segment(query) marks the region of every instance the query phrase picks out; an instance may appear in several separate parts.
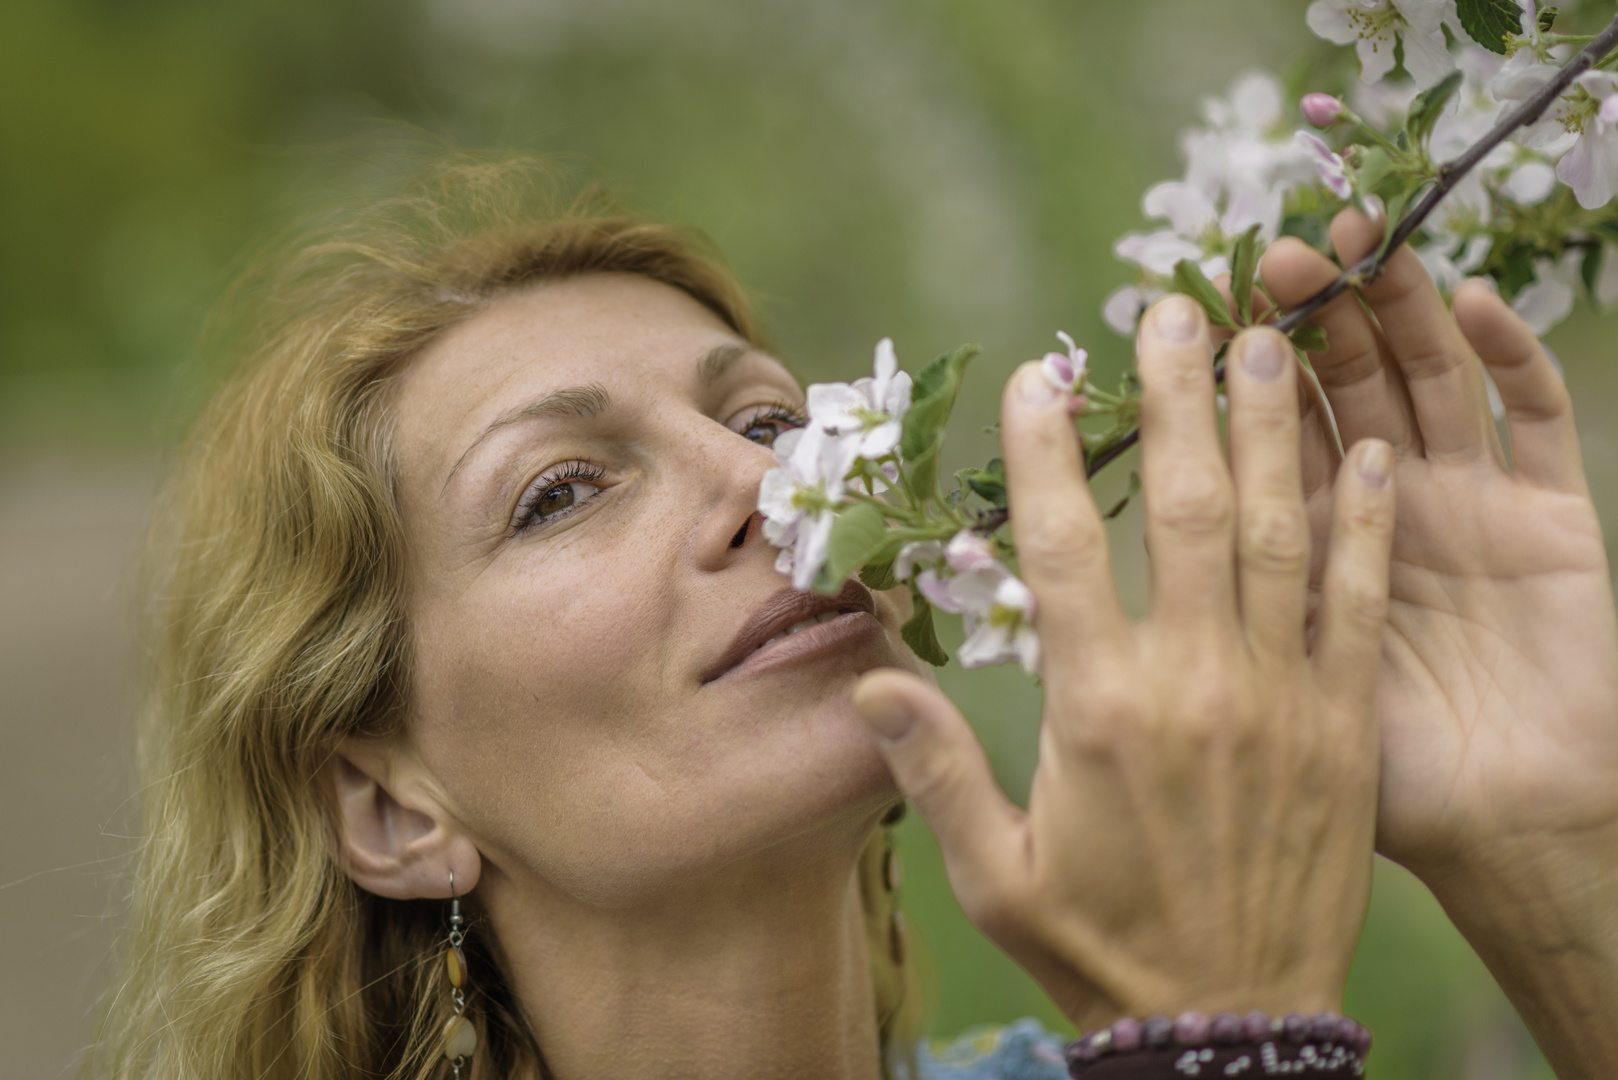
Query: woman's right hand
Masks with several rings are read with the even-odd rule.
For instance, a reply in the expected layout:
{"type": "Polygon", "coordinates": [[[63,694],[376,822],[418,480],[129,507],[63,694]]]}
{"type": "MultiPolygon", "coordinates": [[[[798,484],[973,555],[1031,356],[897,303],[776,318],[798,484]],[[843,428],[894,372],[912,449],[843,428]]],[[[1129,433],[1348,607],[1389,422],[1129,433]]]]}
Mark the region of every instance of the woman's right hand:
{"type": "Polygon", "coordinates": [[[1298,461],[1296,365],[1286,339],[1268,330],[1246,332],[1234,344],[1228,371],[1230,467],[1221,454],[1207,322],[1195,303],[1171,296],[1141,323],[1139,367],[1144,384],[1142,443],[1146,522],[1153,592],[1149,616],[1135,625],[1125,617],[1113,586],[1102,520],[1090,496],[1065,400],[1028,364],[1013,377],[1002,404],[1002,437],[1021,573],[1037,598],[1046,696],[1039,757],[1026,812],[1005,798],[970,727],[946,697],[922,679],[889,669],[867,675],[854,694],[901,788],[936,833],[957,898],[972,921],[1036,977],[1076,1024],[1093,1028],[1121,1014],[1264,1010],[1274,1012],[1336,1010],[1369,898],[1379,740],[1372,710],[1394,514],[1391,448],[1374,439],[1352,449],[1340,482],[1324,589],[1311,655],[1303,633],[1311,553],[1298,461]]]}

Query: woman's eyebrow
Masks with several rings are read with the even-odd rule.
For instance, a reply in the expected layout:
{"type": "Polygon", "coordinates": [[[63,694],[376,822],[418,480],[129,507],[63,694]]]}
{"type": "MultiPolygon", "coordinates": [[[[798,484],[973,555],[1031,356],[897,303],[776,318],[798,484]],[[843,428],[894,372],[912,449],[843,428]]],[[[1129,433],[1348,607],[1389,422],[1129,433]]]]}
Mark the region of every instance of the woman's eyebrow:
{"type": "Polygon", "coordinates": [[[466,449],[446,476],[444,491],[473,451],[498,430],[528,419],[550,416],[565,416],[588,417],[599,415],[610,406],[610,398],[606,389],[599,384],[594,383],[554,390],[537,401],[510,411],[491,422],[466,449]]]}
{"type": "Polygon", "coordinates": [[[697,375],[699,386],[708,387],[719,381],[738,361],[756,350],[747,346],[735,344],[722,344],[708,351],[697,363],[697,375]]]}

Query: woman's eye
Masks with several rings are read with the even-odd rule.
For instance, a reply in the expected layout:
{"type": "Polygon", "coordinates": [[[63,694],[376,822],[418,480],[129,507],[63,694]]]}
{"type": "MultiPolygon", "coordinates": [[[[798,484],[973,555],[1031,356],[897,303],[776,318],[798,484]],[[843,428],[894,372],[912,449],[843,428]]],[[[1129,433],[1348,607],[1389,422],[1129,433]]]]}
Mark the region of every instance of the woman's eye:
{"type": "Polygon", "coordinates": [[[783,432],[803,426],[806,421],[799,411],[783,405],[774,405],[746,417],[737,429],[743,437],[767,447],[772,445],[783,432]]]}
{"type": "Polygon", "coordinates": [[[588,498],[589,490],[594,490],[591,485],[578,482],[569,482],[554,486],[544,492],[534,504],[533,515],[536,519],[543,519],[570,508],[588,498]]]}
{"type": "Polygon", "coordinates": [[[543,525],[566,516],[600,494],[603,488],[600,482],[604,474],[602,470],[576,463],[568,466],[561,476],[542,477],[534,483],[517,507],[512,524],[513,530],[519,532],[543,525]]]}

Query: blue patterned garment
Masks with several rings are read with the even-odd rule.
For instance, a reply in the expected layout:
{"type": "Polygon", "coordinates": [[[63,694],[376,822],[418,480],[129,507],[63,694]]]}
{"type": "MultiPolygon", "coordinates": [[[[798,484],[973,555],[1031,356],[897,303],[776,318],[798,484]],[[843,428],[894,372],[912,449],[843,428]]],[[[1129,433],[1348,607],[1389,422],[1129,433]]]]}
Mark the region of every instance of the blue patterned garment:
{"type": "Polygon", "coordinates": [[[1068,1080],[1063,1051],[1066,1040],[1046,1030],[1035,1019],[1027,1018],[1005,1026],[976,1028],[953,1040],[923,1039],[916,1049],[918,1080],[1068,1080]]]}

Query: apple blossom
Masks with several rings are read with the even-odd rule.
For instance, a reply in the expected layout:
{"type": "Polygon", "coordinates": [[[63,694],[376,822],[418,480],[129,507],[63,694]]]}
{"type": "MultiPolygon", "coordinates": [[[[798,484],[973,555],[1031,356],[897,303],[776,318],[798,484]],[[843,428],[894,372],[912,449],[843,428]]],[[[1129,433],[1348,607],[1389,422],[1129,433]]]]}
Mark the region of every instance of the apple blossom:
{"type": "Polygon", "coordinates": [[[1315,92],[1304,95],[1300,103],[1300,110],[1306,121],[1317,128],[1325,129],[1335,125],[1343,112],[1343,103],[1337,98],[1328,94],[1315,92]]]}
{"type": "Polygon", "coordinates": [[[910,404],[912,384],[909,374],[897,370],[897,360],[891,339],[883,338],[875,348],[873,377],[857,379],[853,384],[843,383],[814,384],[809,387],[807,397],[810,422],[832,434],[857,436],[858,456],[870,459],[881,458],[891,453],[898,444],[904,415],[910,404]]]}
{"type": "Polygon", "coordinates": [[[1088,351],[1078,347],[1071,336],[1059,330],[1056,335],[1067,348],[1066,354],[1054,352],[1046,353],[1041,362],[1041,372],[1049,382],[1063,392],[1073,394],[1078,393],[1084,382],[1088,360],[1088,351]]]}

